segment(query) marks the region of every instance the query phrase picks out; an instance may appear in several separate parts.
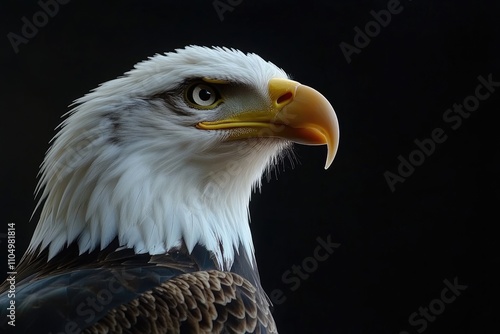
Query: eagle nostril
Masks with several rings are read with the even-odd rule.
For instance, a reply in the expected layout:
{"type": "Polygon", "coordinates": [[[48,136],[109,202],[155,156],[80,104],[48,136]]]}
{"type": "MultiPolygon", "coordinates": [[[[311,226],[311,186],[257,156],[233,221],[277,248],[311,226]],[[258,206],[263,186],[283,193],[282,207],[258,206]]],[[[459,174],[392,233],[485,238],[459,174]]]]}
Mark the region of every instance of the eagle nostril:
{"type": "Polygon", "coordinates": [[[292,99],[293,95],[291,92],[286,92],[286,93],[282,95],[279,97],[278,98],[276,102],[279,106],[280,105],[292,99]]]}

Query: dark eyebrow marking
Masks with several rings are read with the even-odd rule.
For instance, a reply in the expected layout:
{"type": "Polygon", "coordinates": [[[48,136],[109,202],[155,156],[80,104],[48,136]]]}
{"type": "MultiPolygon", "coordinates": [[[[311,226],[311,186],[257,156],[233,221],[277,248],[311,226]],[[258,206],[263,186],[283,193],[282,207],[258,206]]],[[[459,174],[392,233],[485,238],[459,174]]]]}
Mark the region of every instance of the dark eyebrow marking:
{"type": "Polygon", "coordinates": [[[178,100],[179,101],[183,101],[183,98],[178,98],[180,97],[173,95],[175,94],[164,94],[160,96],[157,97],[161,99],[162,99],[165,104],[167,105],[169,110],[180,116],[190,116],[194,113],[192,113],[178,106],[174,101],[178,100]]]}
{"type": "Polygon", "coordinates": [[[151,96],[151,99],[161,100],[168,106],[170,110],[178,115],[183,116],[189,116],[193,114],[193,113],[177,106],[180,104],[174,102],[184,100],[184,90],[191,86],[193,83],[200,82],[204,82],[211,83],[217,85],[227,85],[232,84],[232,82],[224,79],[211,78],[207,77],[192,77],[188,78],[174,88],[151,96]]]}
{"type": "Polygon", "coordinates": [[[173,102],[177,100],[182,102],[183,98],[179,97],[183,95],[183,91],[187,86],[189,82],[184,82],[175,88],[171,90],[156,94],[150,97],[151,99],[160,100],[167,105],[169,109],[176,114],[182,116],[189,116],[193,114],[177,106],[178,104],[173,102]]]}

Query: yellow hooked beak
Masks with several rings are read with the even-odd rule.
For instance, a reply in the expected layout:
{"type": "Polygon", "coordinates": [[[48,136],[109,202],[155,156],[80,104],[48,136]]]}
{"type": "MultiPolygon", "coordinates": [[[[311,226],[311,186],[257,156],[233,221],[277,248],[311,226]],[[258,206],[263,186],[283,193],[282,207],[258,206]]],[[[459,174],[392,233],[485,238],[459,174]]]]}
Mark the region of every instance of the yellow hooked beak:
{"type": "Polygon", "coordinates": [[[207,130],[231,130],[228,140],[235,140],[251,138],[277,137],[289,140],[297,143],[309,145],[327,145],[328,151],[325,167],[326,170],[331,164],[336,154],[339,142],[339,130],[338,121],[333,108],[325,97],[314,89],[291,80],[278,78],[272,78],[268,84],[268,88],[271,104],[267,110],[253,110],[244,112],[229,118],[215,121],[207,121],[198,123],[197,128],[207,130]]]}

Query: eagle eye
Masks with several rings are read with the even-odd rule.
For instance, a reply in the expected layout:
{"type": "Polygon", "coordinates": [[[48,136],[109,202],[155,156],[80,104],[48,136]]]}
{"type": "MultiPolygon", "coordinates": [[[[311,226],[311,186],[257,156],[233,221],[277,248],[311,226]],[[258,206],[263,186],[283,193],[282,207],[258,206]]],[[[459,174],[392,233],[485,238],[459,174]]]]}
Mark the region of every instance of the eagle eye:
{"type": "Polygon", "coordinates": [[[189,86],[185,93],[186,99],[193,107],[200,109],[211,109],[216,107],[222,101],[219,93],[217,89],[211,85],[204,83],[197,82],[189,86]]]}

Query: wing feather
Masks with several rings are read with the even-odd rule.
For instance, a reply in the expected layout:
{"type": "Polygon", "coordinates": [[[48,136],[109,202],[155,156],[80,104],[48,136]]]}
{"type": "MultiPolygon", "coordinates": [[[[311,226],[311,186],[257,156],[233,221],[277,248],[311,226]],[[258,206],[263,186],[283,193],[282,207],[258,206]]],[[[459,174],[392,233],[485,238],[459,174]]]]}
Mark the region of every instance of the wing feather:
{"type": "MultiPolygon", "coordinates": [[[[136,254],[130,249],[120,249],[116,240],[105,250],[78,255],[76,246],[72,245],[48,262],[46,252],[38,256],[26,256],[18,267],[19,273],[16,288],[16,331],[21,332],[57,333],[82,329],[84,333],[276,333],[276,328],[269,310],[270,303],[261,286],[254,268],[244,256],[236,259],[233,273],[220,271],[209,252],[198,245],[190,255],[185,249],[160,255],[136,254]]],[[[7,291],[4,283],[0,299],[0,329],[7,329],[7,291]]]]}
{"type": "Polygon", "coordinates": [[[88,334],[109,333],[180,333],[193,334],[216,333],[276,333],[275,323],[269,312],[267,301],[249,281],[235,273],[213,270],[188,273],[180,275],[163,283],[130,302],[110,310],[107,315],[83,332],[88,334]]]}

